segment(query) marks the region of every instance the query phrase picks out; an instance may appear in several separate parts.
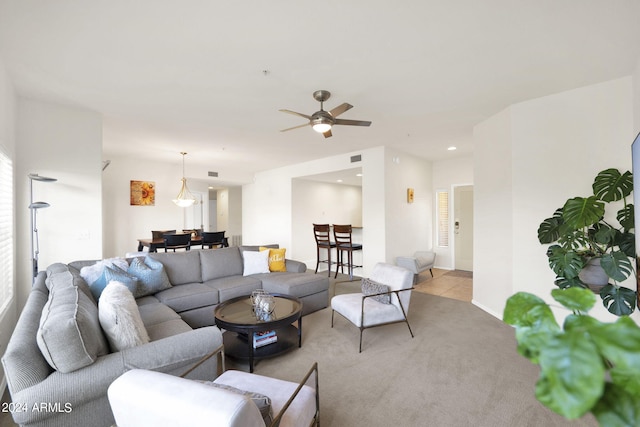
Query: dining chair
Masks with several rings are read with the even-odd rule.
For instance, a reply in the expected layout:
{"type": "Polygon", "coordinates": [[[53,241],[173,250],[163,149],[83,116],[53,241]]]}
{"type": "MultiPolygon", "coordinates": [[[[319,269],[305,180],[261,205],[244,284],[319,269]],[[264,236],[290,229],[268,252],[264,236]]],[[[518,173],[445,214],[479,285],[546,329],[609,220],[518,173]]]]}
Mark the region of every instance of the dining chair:
{"type": "Polygon", "coordinates": [[[219,248],[228,246],[225,236],[226,231],[218,231],[214,232],[202,232],[202,245],[203,249],[206,245],[210,249],[215,246],[219,248]]]}
{"type": "Polygon", "coordinates": [[[316,243],[317,260],[315,272],[317,274],[320,263],[327,263],[328,267],[328,278],[331,274],[331,265],[333,264],[331,260],[331,254],[332,248],[336,248],[336,244],[330,240],[330,224],[317,224],[313,223],[314,236],[316,243]],[[327,249],[327,259],[320,259],[320,249],[327,249]]]}
{"type": "Polygon", "coordinates": [[[175,228],[174,230],[152,230],[152,240],[156,240],[163,239],[165,233],[166,234],[175,234],[176,232],[175,228]]]}
{"type": "Polygon", "coordinates": [[[191,242],[191,233],[174,233],[172,234],[163,234],[164,242],[164,248],[166,253],[170,248],[175,252],[176,249],[181,249],[190,250],[191,242]]]}
{"type": "Polygon", "coordinates": [[[363,249],[362,244],[354,243],[352,241],[352,225],[339,225],[333,224],[333,230],[334,238],[337,251],[337,263],[336,272],[334,278],[337,278],[338,270],[339,268],[343,274],[344,272],[344,266],[347,266],[350,280],[353,281],[353,268],[359,268],[363,266],[359,265],[353,265],[353,252],[358,251],[363,249]],[[347,255],[347,259],[345,263],[344,255],[345,251],[347,255]]]}

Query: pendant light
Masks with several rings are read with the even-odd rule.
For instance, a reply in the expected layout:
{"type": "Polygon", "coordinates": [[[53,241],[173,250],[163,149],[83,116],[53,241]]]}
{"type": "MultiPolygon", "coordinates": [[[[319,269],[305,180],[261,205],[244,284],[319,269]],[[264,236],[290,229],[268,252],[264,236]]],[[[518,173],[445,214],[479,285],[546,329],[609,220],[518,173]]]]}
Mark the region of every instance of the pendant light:
{"type": "Polygon", "coordinates": [[[190,207],[195,203],[196,199],[194,195],[190,191],[187,186],[187,180],[185,176],[185,168],[184,164],[185,160],[184,156],[188,153],[185,152],[180,152],[183,157],[183,163],[182,186],[177,196],[173,201],[177,206],[182,207],[190,207]]]}

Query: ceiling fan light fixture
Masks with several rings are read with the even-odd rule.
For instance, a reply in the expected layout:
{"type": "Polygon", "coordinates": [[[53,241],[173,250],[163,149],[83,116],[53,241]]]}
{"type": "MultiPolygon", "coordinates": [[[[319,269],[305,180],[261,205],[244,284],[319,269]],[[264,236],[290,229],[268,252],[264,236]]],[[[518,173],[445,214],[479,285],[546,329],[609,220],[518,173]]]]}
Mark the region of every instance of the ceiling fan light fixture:
{"type": "Polygon", "coordinates": [[[317,123],[312,126],[313,130],[319,133],[324,133],[331,129],[331,124],[327,123],[324,123],[320,122],[322,123],[317,123]]]}

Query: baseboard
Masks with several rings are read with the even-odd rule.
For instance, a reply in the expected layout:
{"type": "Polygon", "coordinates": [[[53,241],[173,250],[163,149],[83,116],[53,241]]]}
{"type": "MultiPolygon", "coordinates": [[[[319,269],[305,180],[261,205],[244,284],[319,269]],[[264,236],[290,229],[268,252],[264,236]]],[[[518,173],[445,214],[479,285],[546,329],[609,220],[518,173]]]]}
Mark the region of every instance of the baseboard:
{"type": "Polygon", "coordinates": [[[472,304],[491,315],[502,321],[502,315],[501,313],[499,314],[488,308],[482,304],[478,303],[475,299],[472,299],[472,304]]]}

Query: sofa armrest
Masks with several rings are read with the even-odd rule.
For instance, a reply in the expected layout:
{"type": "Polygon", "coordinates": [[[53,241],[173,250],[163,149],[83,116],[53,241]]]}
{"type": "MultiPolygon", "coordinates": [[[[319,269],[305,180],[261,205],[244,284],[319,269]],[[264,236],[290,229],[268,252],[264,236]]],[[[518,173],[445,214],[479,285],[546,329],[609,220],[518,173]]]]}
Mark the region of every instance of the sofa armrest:
{"type": "Polygon", "coordinates": [[[289,272],[303,273],[307,271],[307,266],[305,263],[298,261],[287,259],[285,259],[286,267],[286,271],[289,272]]]}
{"type": "MultiPolygon", "coordinates": [[[[101,356],[91,365],[69,373],[54,372],[41,382],[18,392],[12,395],[12,401],[21,403],[28,409],[45,402],[57,403],[63,408],[67,405],[73,408],[95,399],[103,398],[109,385],[122,374],[131,369],[140,368],[165,372],[174,375],[179,375],[222,344],[222,334],[216,326],[198,329],[169,337],[133,348],[101,356]]],[[[212,380],[217,373],[217,359],[213,358],[189,374],[189,378],[212,380]]],[[[12,414],[17,424],[25,424],[51,417],[54,413],[45,411],[39,412],[25,411],[12,414]]]]}

